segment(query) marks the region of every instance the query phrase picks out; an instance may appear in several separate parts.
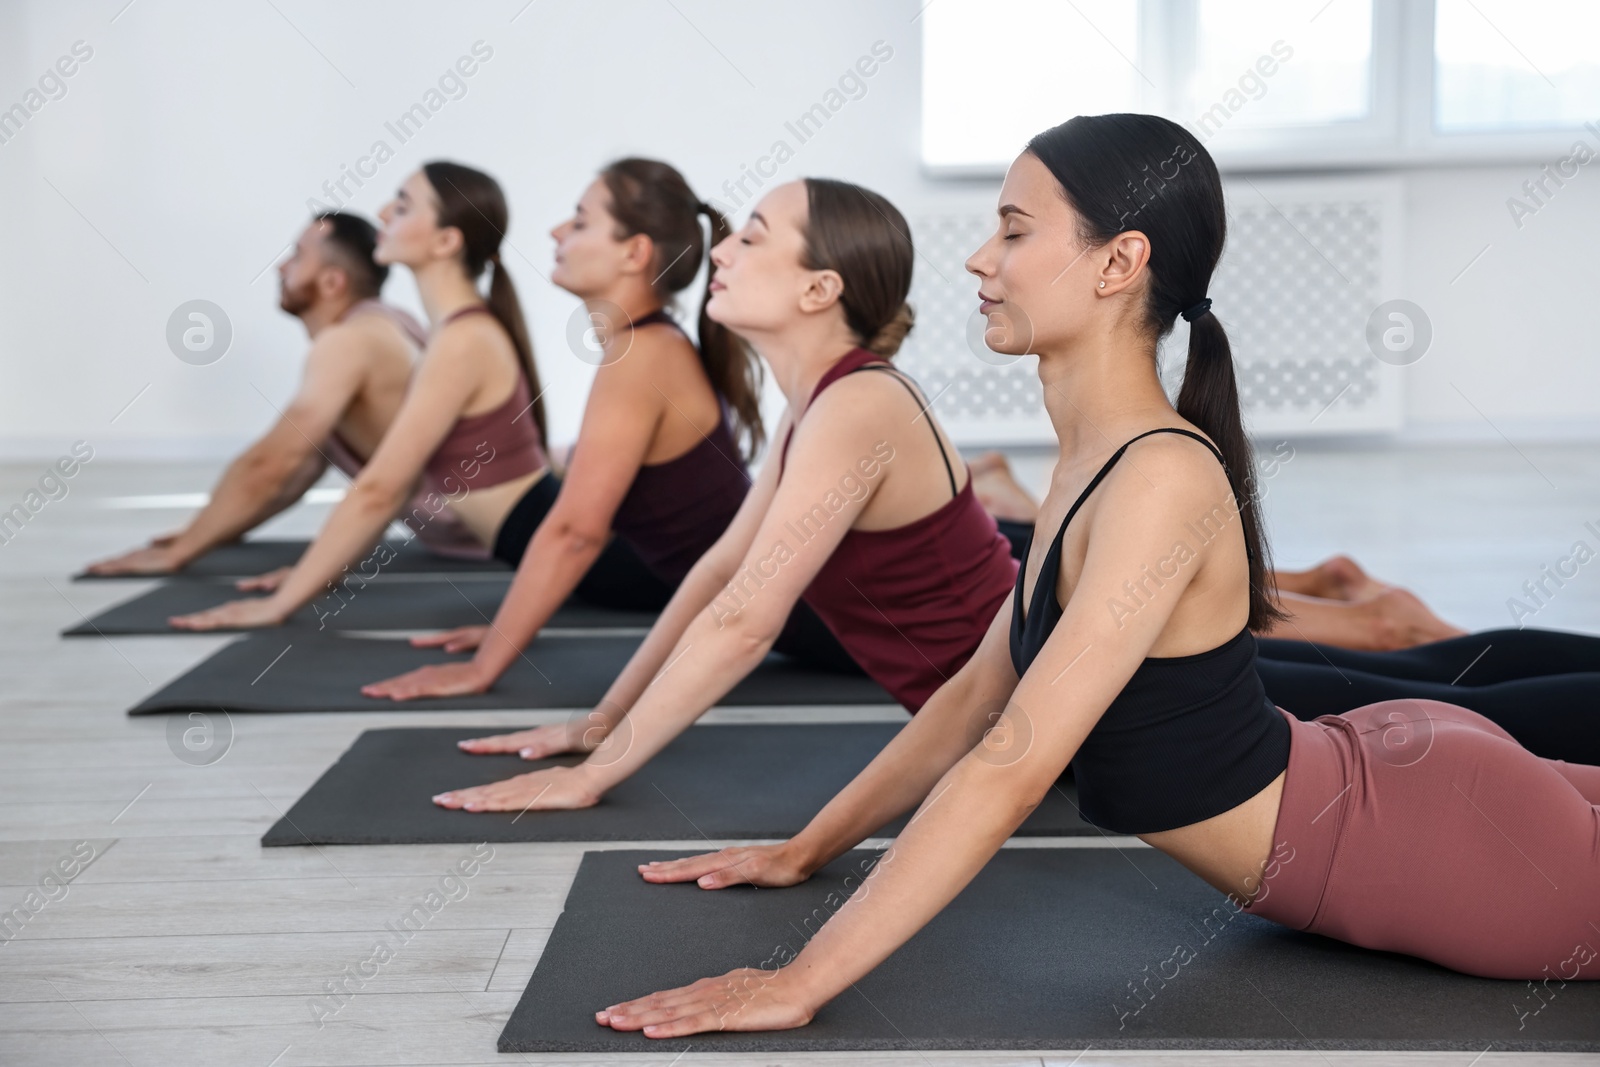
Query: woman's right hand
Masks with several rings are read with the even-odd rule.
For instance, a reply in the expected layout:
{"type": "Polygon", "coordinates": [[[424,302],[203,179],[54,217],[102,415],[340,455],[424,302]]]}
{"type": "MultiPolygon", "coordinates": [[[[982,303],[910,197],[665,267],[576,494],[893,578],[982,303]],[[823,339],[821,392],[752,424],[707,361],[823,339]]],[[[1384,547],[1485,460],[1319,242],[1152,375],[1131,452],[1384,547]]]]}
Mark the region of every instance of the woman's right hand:
{"type": "Polygon", "coordinates": [[[284,566],[255,576],[238,579],[235,583],[235,587],[240,591],[274,593],[280,587],[283,582],[294,569],[290,566],[284,566]]]}
{"type": "Polygon", "coordinates": [[[438,633],[413,637],[409,640],[412,647],[423,648],[441,648],[451,653],[475,650],[481,645],[489,630],[486,625],[460,627],[438,633]]]}
{"type": "Polygon", "coordinates": [[[604,738],[604,732],[593,723],[586,720],[548,725],[501,735],[458,741],[458,747],[463,751],[474,754],[496,754],[515,753],[528,760],[536,760],[567,753],[587,753],[597,747],[604,738]]]}
{"type": "Polygon", "coordinates": [[[702,889],[716,889],[739,884],[747,884],[763,887],[783,887],[795,885],[808,879],[813,871],[798,857],[791,841],[780,844],[731,847],[715,852],[675,860],[657,861],[639,865],[638,871],[646,881],[660,883],[695,881],[702,889]]]}

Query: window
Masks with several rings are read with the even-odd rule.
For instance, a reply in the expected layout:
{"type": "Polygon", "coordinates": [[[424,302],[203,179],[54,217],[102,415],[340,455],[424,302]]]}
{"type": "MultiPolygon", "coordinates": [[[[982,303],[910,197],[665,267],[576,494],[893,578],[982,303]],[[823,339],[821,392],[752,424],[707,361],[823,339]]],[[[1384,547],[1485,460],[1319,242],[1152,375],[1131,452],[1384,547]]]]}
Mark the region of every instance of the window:
{"type": "Polygon", "coordinates": [[[1074,115],[1135,110],[1163,115],[1188,127],[1225,169],[1305,169],[1346,166],[1392,166],[1452,159],[1497,162],[1540,160],[1567,149],[1582,124],[1600,119],[1600,0],[1549,0],[1534,17],[1510,0],[1056,0],[937,0],[923,10],[922,162],[933,175],[999,175],[1031,136],[1074,115]]]}
{"type": "Polygon", "coordinates": [[[1274,0],[1200,0],[1197,6],[1193,69],[1182,114],[1193,128],[1205,129],[1226,111],[1226,129],[1311,125],[1362,120],[1370,113],[1372,14],[1370,3],[1342,2],[1310,7],[1309,19],[1305,5],[1274,0]]]}
{"type": "Polygon", "coordinates": [[[1434,128],[1439,133],[1573,127],[1600,117],[1600,69],[1596,43],[1600,38],[1600,7],[1591,0],[1546,0],[1533,18],[1524,5],[1501,0],[1439,0],[1435,17],[1434,50],[1435,89],[1434,128]]]}
{"type": "Polygon", "coordinates": [[[937,0],[922,15],[924,45],[922,131],[923,161],[933,167],[1006,167],[1030,137],[1076,114],[1139,110],[1144,106],[1138,65],[1138,0],[937,0]]]}

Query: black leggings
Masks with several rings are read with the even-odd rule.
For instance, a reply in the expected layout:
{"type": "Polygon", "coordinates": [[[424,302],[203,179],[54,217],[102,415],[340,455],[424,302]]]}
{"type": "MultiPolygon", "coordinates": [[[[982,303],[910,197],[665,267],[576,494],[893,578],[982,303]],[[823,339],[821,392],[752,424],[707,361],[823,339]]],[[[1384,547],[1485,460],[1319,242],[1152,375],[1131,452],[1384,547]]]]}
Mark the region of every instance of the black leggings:
{"type": "MultiPolygon", "coordinates": [[[[656,575],[623,538],[613,536],[575,589],[575,596],[595,606],[632,611],[659,611],[665,607],[675,589],[656,575]]],[[[561,480],[552,472],[534,483],[508,514],[496,535],[493,556],[514,568],[518,567],[535,532],[553,505],[561,487],[561,480]]]]}
{"type": "Polygon", "coordinates": [[[1270,701],[1305,721],[1389,699],[1433,699],[1465,707],[1491,720],[1537,756],[1576,763],[1600,764],[1600,637],[1536,629],[1505,629],[1486,631],[1397,651],[1367,652],[1297,641],[1259,638],[1258,670],[1270,701]]]}
{"type": "MultiPolygon", "coordinates": [[[[658,576],[624,538],[613,535],[574,591],[577,598],[595,606],[632,611],[660,611],[666,607],[677,587],[658,576]]],[[[774,646],[776,651],[805,662],[808,666],[836,673],[865,674],[828,628],[803,600],[794,606],[774,646]]],[[[537,529],[552,507],[562,484],[559,477],[551,471],[533,485],[508,514],[496,535],[493,556],[514,568],[518,567],[537,529]]]]}

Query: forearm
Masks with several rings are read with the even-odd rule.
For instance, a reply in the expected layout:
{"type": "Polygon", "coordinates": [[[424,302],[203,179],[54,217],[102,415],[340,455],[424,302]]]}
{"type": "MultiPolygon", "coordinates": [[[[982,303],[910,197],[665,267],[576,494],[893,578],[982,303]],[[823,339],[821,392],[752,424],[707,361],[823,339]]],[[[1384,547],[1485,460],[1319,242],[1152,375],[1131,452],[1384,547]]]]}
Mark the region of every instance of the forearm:
{"type": "Polygon", "coordinates": [[[275,512],[268,507],[284,494],[284,489],[300,466],[299,461],[286,462],[256,446],[231,463],[213,490],[207,504],[175,539],[169,549],[181,567],[218,545],[235,540],[275,512]]]}
{"type": "Polygon", "coordinates": [[[624,726],[612,728],[602,743],[580,767],[596,791],[602,794],[633,774],[716,703],[765,658],[773,640],[742,624],[720,627],[704,613],[688,629],[671,653],[671,658],[626,713],[624,726]]]}
{"type": "Polygon", "coordinates": [[[1000,768],[967,758],[940,779],[904,832],[878,862],[863,884],[782,972],[786,980],[797,982],[809,1005],[819,1007],[863,977],[923,927],[968,884],[1025,818],[1045,789],[1012,767],[1000,768]]]}
{"type": "Polygon", "coordinates": [[[567,523],[551,522],[552,516],[539,526],[506,596],[473,660],[491,681],[504,673],[583,579],[604,548],[604,538],[585,535],[567,523]]]}
{"type": "Polygon", "coordinates": [[[376,544],[385,528],[403,502],[403,492],[393,492],[364,485],[358,481],[335,510],[311,545],[272,598],[285,615],[297,610],[322,592],[348,566],[376,544]]]}
{"type": "Polygon", "coordinates": [[[667,661],[674,649],[695,620],[725,587],[729,579],[707,558],[702,558],[685,578],[637,650],[606,692],[598,709],[604,730],[612,729],[635,703],[667,661]]]}
{"type": "Polygon", "coordinates": [[[808,874],[820,868],[920,803],[941,779],[978,741],[986,723],[973,723],[974,707],[979,706],[971,679],[959,672],[889,743],[886,747],[788,843],[808,874]]]}

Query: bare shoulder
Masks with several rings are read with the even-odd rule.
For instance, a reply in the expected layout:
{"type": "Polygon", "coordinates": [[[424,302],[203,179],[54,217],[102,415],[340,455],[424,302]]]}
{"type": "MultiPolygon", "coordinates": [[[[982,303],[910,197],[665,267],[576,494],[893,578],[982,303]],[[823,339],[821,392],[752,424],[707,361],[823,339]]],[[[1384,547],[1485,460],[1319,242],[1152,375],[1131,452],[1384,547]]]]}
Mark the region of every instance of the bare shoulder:
{"type": "Polygon", "coordinates": [[[1158,433],[1134,441],[1106,479],[1104,496],[1118,499],[1118,511],[1127,508],[1144,520],[1166,516],[1182,519],[1209,512],[1218,507],[1236,511],[1232,487],[1227,473],[1215,454],[1201,442],[1182,434],[1158,433]]]}
{"type": "Polygon", "coordinates": [[[357,343],[390,345],[401,342],[409,347],[413,344],[411,338],[399,325],[383,314],[368,312],[355,314],[336,324],[327,328],[326,333],[338,331],[341,337],[352,339],[357,343]]]}
{"type": "MultiPolygon", "coordinates": [[[[922,403],[906,386],[907,376],[891,366],[886,368],[855,371],[846,374],[836,380],[818,396],[802,420],[802,425],[815,414],[830,421],[852,419],[864,413],[871,413],[873,424],[881,426],[887,413],[905,411],[907,425],[920,411],[922,403]]],[[[920,386],[916,394],[921,395],[920,386]]]]}
{"type": "Polygon", "coordinates": [[[648,324],[616,340],[625,345],[620,356],[614,354],[600,367],[600,376],[646,389],[666,374],[693,372],[699,369],[699,356],[694,346],[683,333],[665,324],[648,324]]]}
{"type": "Polygon", "coordinates": [[[426,351],[428,362],[456,367],[475,366],[482,365],[484,360],[497,354],[515,353],[510,340],[504,329],[492,315],[472,314],[448,323],[437,330],[430,338],[426,351]]]}
{"type": "Polygon", "coordinates": [[[374,358],[381,349],[384,339],[383,335],[375,332],[370,324],[362,321],[369,316],[359,316],[352,319],[332,324],[321,330],[313,341],[308,354],[308,367],[329,368],[359,368],[374,358]]]}

